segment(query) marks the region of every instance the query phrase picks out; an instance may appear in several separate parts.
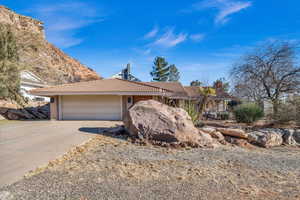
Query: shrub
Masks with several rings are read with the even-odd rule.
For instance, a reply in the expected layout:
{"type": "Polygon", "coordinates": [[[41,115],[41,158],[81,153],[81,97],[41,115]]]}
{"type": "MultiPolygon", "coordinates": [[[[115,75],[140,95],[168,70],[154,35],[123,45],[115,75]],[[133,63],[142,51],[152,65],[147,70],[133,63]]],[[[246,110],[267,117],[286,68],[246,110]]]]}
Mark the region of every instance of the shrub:
{"type": "Polygon", "coordinates": [[[217,114],[217,118],[221,120],[228,120],[229,118],[229,113],[227,112],[221,112],[217,114]]]}
{"type": "Polygon", "coordinates": [[[256,121],[260,119],[264,116],[263,110],[257,105],[252,103],[247,103],[249,104],[242,104],[236,107],[233,112],[236,120],[239,123],[251,123],[256,121]]]}
{"type": "Polygon", "coordinates": [[[196,126],[200,124],[199,116],[200,116],[198,111],[195,108],[194,104],[190,102],[189,102],[185,104],[184,109],[189,115],[191,118],[194,125],[196,126]]]}
{"type": "Polygon", "coordinates": [[[281,103],[278,107],[278,111],[276,115],[274,113],[273,118],[273,119],[281,123],[286,123],[292,121],[294,121],[300,124],[300,99],[299,97],[290,100],[285,103],[281,103]]]}
{"type": "Polygon", "coordinates": [[[228,105],[229,109],[232,110],[237,106],[241,104],[241,102],[236,100],[233,100],[229,101],[227,105],[228,105]]]}

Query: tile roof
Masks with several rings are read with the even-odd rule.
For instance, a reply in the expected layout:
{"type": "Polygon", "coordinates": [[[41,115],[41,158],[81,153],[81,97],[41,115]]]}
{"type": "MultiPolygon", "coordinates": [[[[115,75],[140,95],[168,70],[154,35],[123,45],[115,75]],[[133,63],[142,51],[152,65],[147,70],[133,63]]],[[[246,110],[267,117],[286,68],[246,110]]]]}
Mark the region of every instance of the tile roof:
{"type": "Polygon", "coordinates": [[[199,91],[200,89],[200,87],[198,86],[185,86],[184,88],[189,98],[200,98],[202,96],[199,91]]]}
{"type": "Polygon", "coordinates": [[[172,91],[172,94],[169,96],[172,98],[176,98],[180,99],[183,98],[187,98],[187,93],[184,88],[181,84],[182,83],[176,82],[144,82],[145,84],[161,88],[163,89],[172,91]]]}
{"type": "Polygon", "coordinates": [[[130,93],[138,95],[148,94],[151,95],[166,95],[172,93],[172,91],[166,88],[162,88],[157,86],[148,84],[141,82],[135,82],[126,80],[118,79],[103,79],[101,80],[97,80],[84,82],[80,82],[55,86],[52,87],[35,89],[30,91],[32,94],[41,95],[49,95],[72,94],[76,93],[85,94],[90,94],[88,93],[97,94],[119,94],[130,93]]]}

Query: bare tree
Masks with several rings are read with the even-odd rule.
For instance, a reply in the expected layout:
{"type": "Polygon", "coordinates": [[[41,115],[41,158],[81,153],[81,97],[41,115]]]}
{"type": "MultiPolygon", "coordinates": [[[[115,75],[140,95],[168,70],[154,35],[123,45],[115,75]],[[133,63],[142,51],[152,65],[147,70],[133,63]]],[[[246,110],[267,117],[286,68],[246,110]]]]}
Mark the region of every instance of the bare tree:
{"type": "Polygon", "coordinates": [[[295,67],[296,53],[297,46],[295,43],[278,41],[263,44],[254,51],[244,56],[239,63],[238,63],[233,67],[231,72],[235,88],[242,89],[244,95],[247,96],[253,100],[261,100],[265,99],[270,101],[273,105],[273,109],[274,113],[277,113],[281,97],[285,94],[299,91],[300,85],[300,67],[295,67]]]}

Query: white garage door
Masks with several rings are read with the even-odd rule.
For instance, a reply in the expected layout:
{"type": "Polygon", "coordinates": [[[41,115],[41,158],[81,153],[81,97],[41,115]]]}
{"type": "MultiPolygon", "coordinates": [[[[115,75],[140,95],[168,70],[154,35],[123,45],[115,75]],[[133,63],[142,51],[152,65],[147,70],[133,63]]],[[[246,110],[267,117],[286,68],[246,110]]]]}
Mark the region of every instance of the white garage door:
{"type": "Polygon", "coordinates": [[[81,96],[61,96],[61,116],[63,120],[121,120],[121,96],[113,96],[89,95],[81,96]]]}

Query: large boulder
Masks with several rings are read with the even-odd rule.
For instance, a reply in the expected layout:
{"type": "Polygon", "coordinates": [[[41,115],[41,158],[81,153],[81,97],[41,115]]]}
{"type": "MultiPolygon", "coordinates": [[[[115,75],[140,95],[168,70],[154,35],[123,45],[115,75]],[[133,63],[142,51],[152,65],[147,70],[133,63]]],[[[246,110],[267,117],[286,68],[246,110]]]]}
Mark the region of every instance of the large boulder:
{"type": "Polygon", "coordinates": [[[5,120],[7,118],[3,117],[0,113],[0,120],[5,120]]]}
{"type": "Polygon", "coordinates": [[[187,144],[193,146],[214,146],[212,137],[208,134],[198,130],[193,124],[191,118],[188,114],[184,109],[171,107],[161,103],[154,100],[150,100],[146,101],[141,101],[137,103],[131,108],[129,109],[128,114],[124,122],[125,126],[128,131],[132,136],[137,137],[141,139],[159,141],[170,143],[176,143],[187,144]]]}
{"type": "Polygon", "coordinates": [[[50,118],[50,104],[48,103],[42,106],[37,107],[39,112],[45,115],[46,116],[48,117],[46,118],[50,118]]]}
{"type": "Polygon", "coordinates": [[[5,114],[8,110],[8,108],[2,107],[0,107],[0,113],[1,115],[5,114]]]}
{"type": "Polygon", "coordinates": [[[268,131],[269,132],[263,131],[255,131],[248,134],[248,141],[251,143],[258,145],[262,147],[268,148],[276,146],[280,146],[283,142],[283,140],[282,135],[277,133],[278,132],[268,131]]]}
{"type": "Polygon", "coordinates": [[[246,139],[248,138],[248,134],[243,130],[241,129],[225,128],[218,128],[217,130],[223,134],[224,135],[235,137],[239,138],[246,139]]]}
{"type": "Polygon", "coordinates": [[[31,119],[35,119],[35,116],[34,116],[24,109],[8,109],[8,111],[6,113],[6,117],[11,120],[18,120],[31,119]]]}
{"type": "Polygon", "coordinates": [[[291,129],[284,129],[283,132],[284,132],[283,139],[284,144],[291,145],[300,145],[300,132],[299,130],[291,129]]]}
{"type": "Polygon", "coordinates": [[[221,132],[217,131],[218,130],[214,127],[207,126],[199,128],[199,130],[210,135],[212,138],[216,139],[219,143],[224,144],[226,144],[225,138],[221,132]]]}
{"type": "Polygon", "coordinates": [[[48,117],[48,116],[39,111],[37,107],[28,107],[24,109],[29,113],[34,116],[38,119],[47,119],[48,117]]]}

